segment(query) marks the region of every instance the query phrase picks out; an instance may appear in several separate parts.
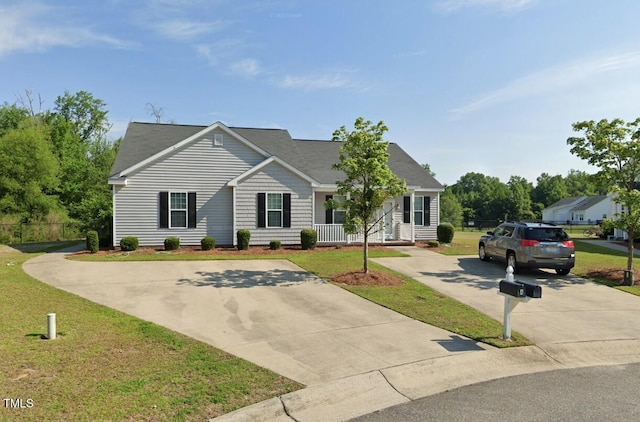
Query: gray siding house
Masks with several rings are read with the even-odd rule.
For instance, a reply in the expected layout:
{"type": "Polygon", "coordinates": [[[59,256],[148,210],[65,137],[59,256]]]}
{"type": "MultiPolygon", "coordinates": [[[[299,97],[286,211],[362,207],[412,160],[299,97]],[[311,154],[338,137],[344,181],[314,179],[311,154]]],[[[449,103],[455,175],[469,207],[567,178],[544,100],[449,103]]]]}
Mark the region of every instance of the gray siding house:
{"type": "MultiPolygon", "coordinates": [[[[141,245],[152,246],[161,245],[168,236],[179,237],[182,245],[198,245],[204,236],[214,236],[218,245],[235,245],[237,229],[251,230],[251,245],[264,245],[277,238],[284,244],[299,244],[301,229],[314,228],[318,233],[318,243],[346,243],[362,241],[358,235],[346,235],[342,229],[343,210],[325,210],[325,202],[331,198],[338,200],[336,181],[345,178],[342,173],[331,168],[338,160],[339,142],[292,139],[287,130],[226,127],[222,122],[204,126],[133,122],[129,125],[108,179],[113,191],[113,246],[117,245],[124,236],[137,236],[141,245]]],[[[408,191],[405,196],[388,201],[381,213],[387,212],[378,232],[370,241],[378,243],[435,239],[439,216],[439,195],[444,188],[395,143],[389,145],[389,166],[395,174],[407,181],[408,191]]]]}

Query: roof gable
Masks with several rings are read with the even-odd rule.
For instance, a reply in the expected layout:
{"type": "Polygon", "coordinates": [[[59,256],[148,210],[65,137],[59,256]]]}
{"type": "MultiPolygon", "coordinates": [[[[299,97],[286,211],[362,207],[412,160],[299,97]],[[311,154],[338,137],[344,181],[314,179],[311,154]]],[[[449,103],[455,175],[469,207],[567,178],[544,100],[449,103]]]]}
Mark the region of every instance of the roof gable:
{"type": "MultiPolygon", "coordinates": [[[[134,122],[130,123],[111,170],[109,179],[113,183],[126,183],[126,176],[172,152],[202,138],[214,130],[219,129],[257,151],[266,158],[277,157],[275,161],[307,180],[314,185],[322,185],[335,186],[336,182],[344,178],[344,173],[333,169],[332,165],[338,162],[341,143],[323,140],[293,140],[286,129],[267,129],[228,127],[218,121],[210,126],[200,126],[134,122]]],[[[405,180],[410,190],[419,188],[440,191],[445,188],[400,147],[394,143],[389,143],[389,166],[396,175],[405,180]]],[[[247,175],[234,179],[235,183],[247,175]]],[[[266,161],[259,165],[265,165],[266,161]]]]}

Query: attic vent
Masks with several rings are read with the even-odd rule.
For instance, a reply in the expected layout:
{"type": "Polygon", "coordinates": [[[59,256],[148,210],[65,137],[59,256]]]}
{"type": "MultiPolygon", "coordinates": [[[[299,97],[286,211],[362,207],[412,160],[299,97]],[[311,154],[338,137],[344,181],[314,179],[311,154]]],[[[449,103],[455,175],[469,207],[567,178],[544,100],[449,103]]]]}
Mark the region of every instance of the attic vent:
{"type": "Polygon", "coordinates": [[[214,134],[213,145],[216,146],[222,146],[223,144],[223,134],[214,134]]]}

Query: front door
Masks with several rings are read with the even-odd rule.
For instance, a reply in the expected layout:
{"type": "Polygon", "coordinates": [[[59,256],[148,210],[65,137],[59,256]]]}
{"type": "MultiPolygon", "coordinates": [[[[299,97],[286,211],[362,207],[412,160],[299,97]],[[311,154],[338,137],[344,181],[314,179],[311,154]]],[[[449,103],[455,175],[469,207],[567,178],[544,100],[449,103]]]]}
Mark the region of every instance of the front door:
{"type": "Polygon", "coordinates": [[[384,230],[385,240],[394,240],[394,236],[393,231],[394,233],[393,220],[393,213],[394,203],[391,201],[389,201],[384,203],[384,230]]]}

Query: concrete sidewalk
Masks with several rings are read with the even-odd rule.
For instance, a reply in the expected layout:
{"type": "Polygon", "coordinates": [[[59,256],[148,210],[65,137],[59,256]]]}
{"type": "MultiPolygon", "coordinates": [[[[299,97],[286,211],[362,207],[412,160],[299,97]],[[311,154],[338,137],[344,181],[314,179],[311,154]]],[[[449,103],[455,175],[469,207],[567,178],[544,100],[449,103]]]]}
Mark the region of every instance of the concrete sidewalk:
{"type": "MultiPolygon", "coordinates": [[[[573,276],[563,277],[539,271],[521,276],[543,285],[543,298],[516,307],[513,318],[513,328],[536,342],[537,346],[498,350],[409,319],[324,282],[286,261],[211,261],[96,263],[65,260],[63,254],[45,254],[24,264],[27,273],[54,286],[179,331],[307,384],[307,388],[224,415],[216,420],[263,420],[332,421],[345,420],[398,404],[461,386],[512,375],[584,366],[640,362],[640,328],[623,321],[635,321],[640,315],[640,298],[594,284],[573,276]],[[90,272],[92,282],[85,281],[90,272]]],[[[398,248],[411,256],[407,258],[382,258],[375,261],[404,273],[501,321],[503,298],[496,293],[499,280],[504,277],[503,265],[482,262],[474,257],[447,257],[419,248],[398,248]]]]}

